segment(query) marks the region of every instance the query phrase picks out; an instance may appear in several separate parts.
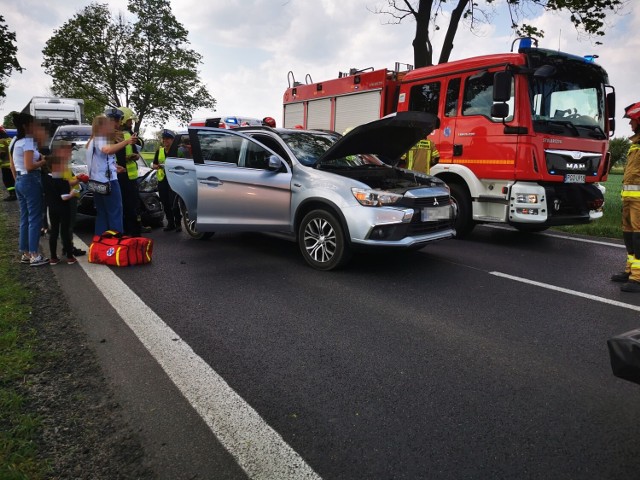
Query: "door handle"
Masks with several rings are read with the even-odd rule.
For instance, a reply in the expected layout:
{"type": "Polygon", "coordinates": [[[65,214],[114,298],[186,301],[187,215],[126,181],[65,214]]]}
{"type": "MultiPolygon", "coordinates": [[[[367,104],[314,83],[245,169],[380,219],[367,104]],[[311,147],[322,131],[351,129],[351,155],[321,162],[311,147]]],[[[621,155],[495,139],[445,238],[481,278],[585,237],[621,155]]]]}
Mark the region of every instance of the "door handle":
{"type": "Polygon", "coordinates": [[[453,147],[453,156],[461,156],[463,152],[463,145],[461,144],[454,144],[453,147]]]}
{"type": "Polygon", "coordinates": [[[183,175],[188,173],[188,170],[183,167],[176,167],[168,170],[169,172],[174,173],[179,175],[183,175]]]}
{"type": "Polygon", "coordinates": [[[199,180],[200,183],[211,186],[219,186],[223,184],[223,182],[217,178],[215,177],[207,177],[209,178],[199,180]]]}

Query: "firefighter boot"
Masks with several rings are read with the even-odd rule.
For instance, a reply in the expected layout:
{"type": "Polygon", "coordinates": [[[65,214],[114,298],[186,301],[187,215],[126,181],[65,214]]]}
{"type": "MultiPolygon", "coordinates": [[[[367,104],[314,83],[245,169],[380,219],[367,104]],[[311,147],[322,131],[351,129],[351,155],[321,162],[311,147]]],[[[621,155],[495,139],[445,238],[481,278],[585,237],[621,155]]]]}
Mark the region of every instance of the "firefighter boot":
{"type": "MultiPolygon", "coordinates": [[[[632,259],[630,272],[629,281],[621,286],[621,291],[627,292],[640,293],[640,259],[638,258],[640,255],[634,255],[633,259],[632,259]]],[[[633,232],[633,244],[635,252],[640,252],[640,233],[633,232]]]]}
{"type": "Polygon", "coordinates": [[[623,283],[628,281],[631,271],[631,264],[634,259],[634,255],[633,232],[623,232],[623,237],[626,248],[628,253],[627,256],[627,260],[624,272],[617,273],[611,276],[611,281],[623,283]]]}

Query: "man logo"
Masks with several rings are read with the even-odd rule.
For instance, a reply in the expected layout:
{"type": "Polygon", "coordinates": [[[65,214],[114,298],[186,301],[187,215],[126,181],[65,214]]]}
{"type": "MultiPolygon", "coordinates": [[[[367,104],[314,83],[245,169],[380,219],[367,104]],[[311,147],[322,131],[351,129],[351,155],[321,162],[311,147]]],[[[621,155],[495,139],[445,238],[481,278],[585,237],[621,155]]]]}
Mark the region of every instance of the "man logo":
{"type": "Polygon", "coordinates": [[[567,169],[572,170],[586,170],[587,167],[586,164],[576,163],[567,163],[566,165],[567,169]]]}

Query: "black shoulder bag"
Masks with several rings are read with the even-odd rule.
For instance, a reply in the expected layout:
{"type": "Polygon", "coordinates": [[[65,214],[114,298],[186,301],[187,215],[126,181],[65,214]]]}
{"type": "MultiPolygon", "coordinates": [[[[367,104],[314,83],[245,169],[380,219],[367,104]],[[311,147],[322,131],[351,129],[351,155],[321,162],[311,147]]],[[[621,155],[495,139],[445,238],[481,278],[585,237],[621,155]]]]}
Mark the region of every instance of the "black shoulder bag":
{"type": "MultiPolygon", "coordinates": [[[[94,194],[105,195],[109,195],[111,192],[111,186],[110,181],[105,182],[101,182],[94,180],[90,179],[87,184],[87,189],[94,194]]],[[[109,181],[111,177],[111,173],[109,167],[108,156],[107,158],[107,165],[105,174],[109,181]]],[[[95,138],[92,141],[92,157],[94,157],[95,151],[95,138]]]]}

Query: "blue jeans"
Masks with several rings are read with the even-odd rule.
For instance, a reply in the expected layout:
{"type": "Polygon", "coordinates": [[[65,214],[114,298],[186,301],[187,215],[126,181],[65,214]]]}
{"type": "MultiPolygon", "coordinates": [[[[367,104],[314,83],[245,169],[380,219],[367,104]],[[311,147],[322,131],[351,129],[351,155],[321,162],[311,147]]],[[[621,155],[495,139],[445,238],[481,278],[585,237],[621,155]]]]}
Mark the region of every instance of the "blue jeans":
{"type": "Polygon", "coordinates": [[[37,253],[39,249],[39,244],[42,225],[43,190],[40,171],[34,171],[29,173],[17,175],[15,188],[17,197],[19,201],[20,211],[19,247],[21,252],[26,252],[37,253]]]}
{"type": "Polygon", "coordinates": [[[123,210],[121,193],[119,184],[117,180],[111,180],[111,193],[108,195],[93,194],[94,203],[97,213],[95,224],[95,235],[101,235],[107,230],[114,230],[118,232],[123,232],[123,210]]]}

